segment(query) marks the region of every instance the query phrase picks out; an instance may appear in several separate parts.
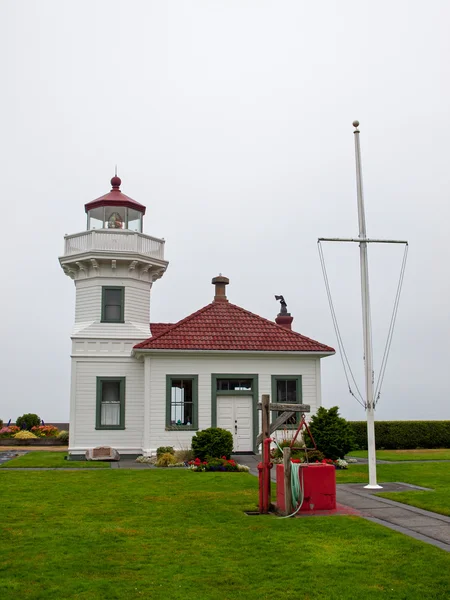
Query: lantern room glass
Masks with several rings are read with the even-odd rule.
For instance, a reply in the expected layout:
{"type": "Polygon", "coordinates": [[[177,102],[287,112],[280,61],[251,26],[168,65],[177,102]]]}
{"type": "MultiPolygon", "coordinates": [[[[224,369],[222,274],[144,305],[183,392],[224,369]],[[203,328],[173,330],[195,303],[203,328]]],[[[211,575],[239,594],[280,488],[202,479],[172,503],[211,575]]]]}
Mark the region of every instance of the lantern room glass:
{"type": "Polygon", "coordinates": [[[102,206],[90,210],[87,214],[87,230],[97,229],[126,230],[142,233],[143,214],[137,210],[121,206],[102,206]]]}

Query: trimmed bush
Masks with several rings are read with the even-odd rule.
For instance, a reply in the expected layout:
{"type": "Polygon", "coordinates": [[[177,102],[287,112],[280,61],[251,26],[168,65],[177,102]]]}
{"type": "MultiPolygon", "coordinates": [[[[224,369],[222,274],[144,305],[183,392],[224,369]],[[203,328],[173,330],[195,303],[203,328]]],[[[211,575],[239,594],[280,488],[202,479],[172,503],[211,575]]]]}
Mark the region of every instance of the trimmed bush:
{"type": "MultiPolygon", "coordinates": [[[[419,449],[450,448],[450,421],[379,421],[375,423],[375,433],[376,449],[385,449],[389,450],[404,449],[419,449]]],[[[367,423],[363,421],[348,422],[354,433],[356,444],[361,449],[367,449],[367,423]]]]}
{"type": "Polygon", "coordinates": [[[41,421],[40,417],[36,414],[28,413],[21,416],[16,419],[16,426],[20,427],[20,429],[24,429],[31,430],[35,426],[37,427],[41,425],[41,421]]]}
{"type": "Polygon", "coordinates": [[[339,415],[337,406],[328,409],[320,407],[315,415],[311,419],[309,426],[312,435],[316,443],[317,447],[327,458],[335,460],[343,457],[351,450],[355,448],[355,440],[353,430],[347,421],[339,415]]]}
{"type": "Polygon", "coordinates": [[[233,438],[231,433],[225,429],[217,428],[209,428],[198,432],[192,439],[192,449],[195,457],[204,460],[207,458],[220,458],[225,457],[229,459],[233,450],[233,438]]]}

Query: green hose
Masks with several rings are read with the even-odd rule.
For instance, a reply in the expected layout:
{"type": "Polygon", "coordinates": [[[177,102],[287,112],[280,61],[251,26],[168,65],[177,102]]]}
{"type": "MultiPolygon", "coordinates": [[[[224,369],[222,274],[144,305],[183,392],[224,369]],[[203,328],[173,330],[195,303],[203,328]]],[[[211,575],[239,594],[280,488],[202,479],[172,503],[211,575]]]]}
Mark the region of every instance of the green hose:
{"type": "Polygon", "coordinates": [[[300,463],[291,463],[291,489],[292,505],[297,508],[293,513],[279,518],[288,518],[296,515],[300,510],[302,506],[304,499],[304,491],[303,472],[303,468],[300,463]]]}

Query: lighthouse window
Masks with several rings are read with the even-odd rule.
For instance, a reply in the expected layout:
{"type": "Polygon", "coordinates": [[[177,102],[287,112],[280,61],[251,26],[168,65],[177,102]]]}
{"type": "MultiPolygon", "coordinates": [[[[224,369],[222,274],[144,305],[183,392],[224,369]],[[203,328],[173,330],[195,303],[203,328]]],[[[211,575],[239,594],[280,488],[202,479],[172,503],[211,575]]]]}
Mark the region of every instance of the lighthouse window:
{"type": "Polygon", "coordinates": [[[102,307],[101,322],[118,323],[124,323],[124,287],[102,287],[102,307]]]}
{"type": "Polygon", "coordinates": [[[97,377],[97,400],[96,423],[96,429],[125,429],[125,377],[97,377]]]}

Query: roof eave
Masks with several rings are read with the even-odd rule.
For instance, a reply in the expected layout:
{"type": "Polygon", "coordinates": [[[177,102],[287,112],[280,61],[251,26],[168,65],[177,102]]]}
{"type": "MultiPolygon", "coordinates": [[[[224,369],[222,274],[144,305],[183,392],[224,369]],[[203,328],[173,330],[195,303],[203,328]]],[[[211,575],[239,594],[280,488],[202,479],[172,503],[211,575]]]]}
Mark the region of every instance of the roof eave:
{"type": "Polygon", "coordinates": [[[197,354],[202,355],[207,354],[211,355],[212,354],[220,355],[224,354],[251,355],[269,355],[278,356],[282,355],[295,356],[313,356],[316,358],[320,358],[334,355],[336,351],[291,351],[281,350],[277,351],[273,350],[219,350],[183,349],[154,349],[132,348],[132,356],[162,354],[197,354]]]}

